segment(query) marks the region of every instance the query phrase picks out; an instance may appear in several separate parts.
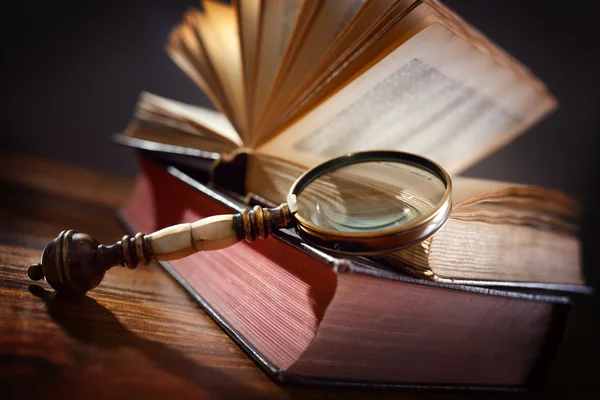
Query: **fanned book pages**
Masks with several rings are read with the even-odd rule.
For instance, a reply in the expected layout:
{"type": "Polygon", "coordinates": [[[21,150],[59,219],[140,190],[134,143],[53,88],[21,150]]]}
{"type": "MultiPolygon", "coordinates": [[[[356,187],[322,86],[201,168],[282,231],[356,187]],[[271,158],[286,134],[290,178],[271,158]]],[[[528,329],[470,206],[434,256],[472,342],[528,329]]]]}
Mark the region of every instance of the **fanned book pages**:
{"type": "Polygon", "coordinates": [[[168,38],[167,53],[211,100],[217,112],[143,92],[134,117],[123,135],[141,141],[165,144],[184,153],[192,148],[226,161],[241,153],[248,154],[244,190],[276,203],[283,202],[291,183],[309,167],[344,153],[374,149],[392,149],[420,154],[438,162],[454,176],[453,212],[450,220],[436,236],[414,247],[382,258],[382,262],[397,266],[417,276],[445,282],[583,285],[577,234],[578,204],[557,191],[537,187],[457,177],[462,171],[515,138],[552,111],[558,104],[544,84],[522,65],[437,0],[390,0],[239,0],[230,5],[208,0],[186,13],[168,38]]]}

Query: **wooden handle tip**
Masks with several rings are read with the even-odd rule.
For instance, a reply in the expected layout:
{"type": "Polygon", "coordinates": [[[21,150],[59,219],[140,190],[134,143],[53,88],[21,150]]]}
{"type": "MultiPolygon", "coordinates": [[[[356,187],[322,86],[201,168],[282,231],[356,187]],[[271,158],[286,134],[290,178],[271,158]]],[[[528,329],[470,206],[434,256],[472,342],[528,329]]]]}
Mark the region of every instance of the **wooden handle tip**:
{"type": "Polygon", "coordinates": [[[28,268],[27,273],[28,276],[31,280],[36,281],[40,280],[44,278],[44,274],[42,265],[40,264],[36,264],[32,265],[28,268]]]}

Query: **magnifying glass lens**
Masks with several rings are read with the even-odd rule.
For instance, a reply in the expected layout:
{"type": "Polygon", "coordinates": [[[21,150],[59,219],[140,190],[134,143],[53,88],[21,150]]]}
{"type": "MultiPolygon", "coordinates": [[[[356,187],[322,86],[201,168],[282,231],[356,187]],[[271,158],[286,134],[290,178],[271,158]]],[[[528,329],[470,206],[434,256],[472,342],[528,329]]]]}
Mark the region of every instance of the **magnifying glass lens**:
{"type": "Polygon", "coordinates": [[[298,215],[310,224],[323,230],[342,232],[371,232],[400,227],[425,216],[430,215],[443,198],[446,190],[446,185],[439,177],[423,167],[400,161],[369,161],[333,168],[313,180],[297,195],[298,215]]]}

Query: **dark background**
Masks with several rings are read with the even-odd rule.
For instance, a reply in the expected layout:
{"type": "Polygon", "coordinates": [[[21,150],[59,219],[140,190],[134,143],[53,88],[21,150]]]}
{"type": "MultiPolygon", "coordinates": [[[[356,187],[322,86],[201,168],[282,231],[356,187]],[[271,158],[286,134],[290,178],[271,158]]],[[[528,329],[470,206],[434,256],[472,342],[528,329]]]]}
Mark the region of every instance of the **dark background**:
{"type": "MultiPolygon", "coordinates": [[[[110,134],[122,130],[128,122],[140,91],[145,90],[186,102],[209,106],[206,96],[172,63],[164,51],[167,35],[187,8],[198,3],[192,0],[72,2],[59,0],[23,2],[4,6],[0,96],[1,133],[0,150],[29,153],[85,166],[102,171],[132,177],[136,174],[133,152],[111,143],[110,134]]],[[[584,208],[583,238],[586,275],[590,284],[596,284],[600,217],[597,197],[600,172],[600,28],[594,2],[507,1],[503,0],[471,1],[447,0],[447,4],[476,27],[527,66],[546,83],[560,102],[560,107],[555,113],[509,145],[466,171],[464,175],[544,185],[562,190],[582,201],[584,208]]],[[[582,301],[579,329],[570,335],[575,347],[567,358],[566,370],[555,373],[555,377],[579,385],[598,385],[598,296],[582,301]]]]}
{"type": "MultiPolygon", "coordinates": [[[[186,102],[210,106],[205,96],[166,55],[164,48],[168,34],[187,8],[199,4],[193,0],[75,2],[35,0],[14,6],[3,22],[4,35],[1,86],[2,148],[55,158],[112,173],[134,177],[135,165],[130,151],[112,144],[110,133],[121,131],[128,122],[140,91],[145,90],[186,102]]],[[[600,49],[598,42],[600,35],[596,13],[580,2],[574,7],[566,2],[486,0],[448,0],[447,4],[476,27],[527,66],[547,84],[561,103],[558,111],[511,144],[467,171],[465,175],[539,184],[560,189],[580,199],[589,195],[594,172],[600,168],[595,152],[600,149],[600,49]]]]}

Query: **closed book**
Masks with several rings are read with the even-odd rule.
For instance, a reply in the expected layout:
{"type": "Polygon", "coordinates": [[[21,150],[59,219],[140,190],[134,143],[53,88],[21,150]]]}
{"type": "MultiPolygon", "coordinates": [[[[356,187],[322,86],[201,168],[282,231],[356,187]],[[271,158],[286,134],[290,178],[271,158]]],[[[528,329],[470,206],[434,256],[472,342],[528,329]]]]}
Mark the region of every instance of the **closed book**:
{"type": "MultiPolygon", "coordinates": [[[[501,290],[475,286],[452,285],[415,278],[365,258],[331,256],[303,242],[293,230],[284,230],[252,243],[239,243],[227,249],[197,253],[188,257],[162,264],[190,293],[206,311],[273,379],[283,382],[380,386],[391,385],[448,388],[523,388],[533,384],[543,376],[559,345],[569,306],[567,296],[516,289],[501,290]]],[[[190,222],[212,215],[237,212],[246,205],[234,197],[203,184],[181,170],[141,154],[139,176],[130,200],[121,211],[122,218],[132,231],[151,232],[170,225],[190,222]]]]}

